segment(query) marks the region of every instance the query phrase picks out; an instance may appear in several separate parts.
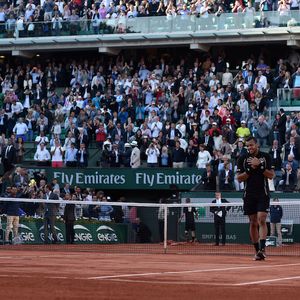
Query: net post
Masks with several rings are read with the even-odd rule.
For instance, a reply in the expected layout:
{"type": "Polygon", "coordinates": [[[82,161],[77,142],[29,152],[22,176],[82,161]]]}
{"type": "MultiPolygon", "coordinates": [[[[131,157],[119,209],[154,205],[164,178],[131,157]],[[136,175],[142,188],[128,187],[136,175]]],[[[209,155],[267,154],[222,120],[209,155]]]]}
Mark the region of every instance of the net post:
{"type": "Polygon", "coordinates": [[[164,209],[164,252],[166,255],[167,249],[167,219],[168,213],[167,215],[168,209],[168,208],[166,204],[163,205],[164,209]]]}

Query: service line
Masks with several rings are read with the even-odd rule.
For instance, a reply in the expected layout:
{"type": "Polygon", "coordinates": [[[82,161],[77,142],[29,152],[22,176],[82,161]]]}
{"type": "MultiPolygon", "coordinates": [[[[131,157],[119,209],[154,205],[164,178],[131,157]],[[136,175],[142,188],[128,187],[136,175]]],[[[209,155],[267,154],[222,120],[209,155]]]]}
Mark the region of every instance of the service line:
{"type": "Polygon", "coordinates": [[[223,268],[207,269],[188,270],[184,271],[174,271],[156,272],[142,273],[138,273],[134,274],[134,273],[127,274],[111,275],[92,277],[86,278],[89,279],[94,280],[101,279],[105,279],[133,277],[138,277],[156,275],[186,274],[193,273],[215,272],[226,271],[238,270],[251,269],[272,268],[276,267],[299,266],[300,264],[300,263],[293,263],[295,264],[291,264],[269,265],[265,265],[257,266],[259,265],[251,266],[240,266],[223,268]]]}

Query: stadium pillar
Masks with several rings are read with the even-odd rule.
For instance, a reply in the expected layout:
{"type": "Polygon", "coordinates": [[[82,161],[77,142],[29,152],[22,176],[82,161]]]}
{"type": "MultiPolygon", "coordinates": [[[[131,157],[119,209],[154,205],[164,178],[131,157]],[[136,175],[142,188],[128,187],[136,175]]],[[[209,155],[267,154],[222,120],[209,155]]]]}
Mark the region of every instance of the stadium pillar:
{"type": "Polygon", "coordinates": [[[287,46],[289,46],[295,48],[300,48],[300,41],[298,40],[291,39],[287,40],[287,46]]]}
{"type": "Polygon", "coordinates": [[[31,51],[17,50],[13,50],[12,52],[12,56],[19,56],[27,58],[32,58],[35,54],[35,53],[31,51]]]}
{"type": "Polygon", "coordinates": [[[120,51],[119,49],[107,47],[99,47],[98,50],[99,53],[104,53],[114,55],[118,55],[120,51]]]}
{"type": "Polygon", "coordinates": [[[197,43],[193,43],[191,44],[190,45],[190,49],[193,50],[197,50],[205,52],[208,52],[210,48],[210,46],[208,45],[197,43]]]}

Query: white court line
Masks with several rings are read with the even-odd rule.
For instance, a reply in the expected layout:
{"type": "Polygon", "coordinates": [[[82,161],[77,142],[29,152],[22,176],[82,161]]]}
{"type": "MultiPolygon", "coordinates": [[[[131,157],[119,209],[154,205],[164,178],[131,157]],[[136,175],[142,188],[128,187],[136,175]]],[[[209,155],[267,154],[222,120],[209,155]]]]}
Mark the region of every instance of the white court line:
{"type": "Polygon", "coordinates": [[[203,286],[201,285],[210,286],[231,286],[232,288],[232,284],[222,283],[215,283],[207,282],[203,283],[199,282],[183,281],[164,281],[146,280],[127,279],[107,279],[110,281],[118,282],[137,283],[157,284],[176,285],[190,285],[203,286]]]}
{"type": "Polygon", "coordinates": [[[296,279],[300,279],[300,276],[296,276],[294,277],[290,277],[280,278],[264,280],[258,281],[246,282],[242,283],[234,284],[234,286],[241,286],[250,285],[266,283],[273,282],[289,280],[296,279]]]}
{"type": "Polygon", "coordinates": [[[141,273],[132,274],[134,273],[127,274],[111,275],[104,276],[92,277],[86,278],[91,280],[96,279],[105,279],[133,277],[145,276],[158,275],[180,274],[197,273],[223,271],[239,270],[248,269],[271,268],[276,267],[299,266],[300,264],[300,263],[296,263],[294,264],[285,264],[277,265],[247,266],[241,266],[224,268],[208,269],[189,270],[185,271],[171,271],[161,272],[141,273]]]}

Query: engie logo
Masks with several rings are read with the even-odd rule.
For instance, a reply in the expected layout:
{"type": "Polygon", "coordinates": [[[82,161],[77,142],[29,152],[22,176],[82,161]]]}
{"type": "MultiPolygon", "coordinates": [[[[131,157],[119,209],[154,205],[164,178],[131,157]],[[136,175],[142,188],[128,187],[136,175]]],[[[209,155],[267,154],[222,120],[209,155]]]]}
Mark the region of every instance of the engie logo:
{"type": "Polygon", "coordinates": [[[79,242],[93,242],[93,239],[89,229],[81,225],[76,225],[74,226],[75,236],[74,241],[79,242]]]}
{"type": "MultiPolygon", "coordinates": [[[[64,238],[63,234],[59,228],[55,226],[54,227],[56,231],[57,239],[57,240],[61,242],[64,242],[64,238]]],[[[45,239],[44,230],[44,225],[39,228],[40,236],[41,239],[44,243],[45,239]]],[[[49,232],[50,230],[50,228],[48,228],[48,240],[52,241],[54,240],[52,235],[53,234],[49,232]]]]}
{"type": "Polygon", "coordinates": [[[23,242],[33,242],[35,241],[35,237],[33,233],[31,228],[23,224],[19,224],[20,231],[20,235],[23,242]]]}
{"type": "Polygon", "coordinates": [[[118,238],[115,232],[111,227],[104,225],[100,226],[99,226],[96,231],[97,233],[97,237],[100,242],[118,242],[118,238]]]}

